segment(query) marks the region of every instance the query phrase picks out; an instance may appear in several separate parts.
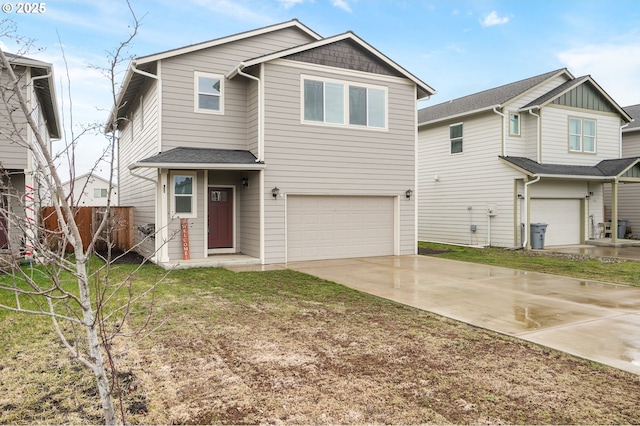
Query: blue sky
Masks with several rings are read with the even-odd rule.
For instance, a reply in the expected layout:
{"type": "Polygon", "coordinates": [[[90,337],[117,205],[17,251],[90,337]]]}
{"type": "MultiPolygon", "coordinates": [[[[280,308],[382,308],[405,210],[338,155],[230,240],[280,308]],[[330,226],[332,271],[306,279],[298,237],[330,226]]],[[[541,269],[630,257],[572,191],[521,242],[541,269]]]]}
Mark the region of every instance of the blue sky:
{"type": "MultiPolygon", "coordinates": [[[[575,76],[589,74],[622,106],[640,103],[640,3],[636,0],[539,0],[530,2],[494,0],[477,1],[431,0],[427,1],[355,0],[131,0],[132,7],[141,21],[140,31],[128,52],[132,56],[141,56],[246,31],[296,18],[321,35],[327,37],[350,30],[438,91],[428,102],[421,102],[420,107],[438,103],[567,66],[575,76]]],[[[110,108],[109,81],[91,66],[105,66],[106,52],[112,51],[124,37],[131,22],[126,3],[120,0],[54,0],[45,2],[45,12],[40,14],[16,14],[17,2],[4,2],[13,6],[13,11],[2,14],[16,23],[18,34],[35,40],[34,46],[43,51],[32,50],[27,56],[53,63],[59,82],[59,100],[68,105],[66,75],[61,57],[62,47],[69,69],[75,123],[104,121],[110,108]]],[[[85,172],[91,164],[95,147],[79,145],[78,174],[85,172]]],[[[0,36],[0,47],[11,52],[19,49],[12,39],[0,36]]]]}

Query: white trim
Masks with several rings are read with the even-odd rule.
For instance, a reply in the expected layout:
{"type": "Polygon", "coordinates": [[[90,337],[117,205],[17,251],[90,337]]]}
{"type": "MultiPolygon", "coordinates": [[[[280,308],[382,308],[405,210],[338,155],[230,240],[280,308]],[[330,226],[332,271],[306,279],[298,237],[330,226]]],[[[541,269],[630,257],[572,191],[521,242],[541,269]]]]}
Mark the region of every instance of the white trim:
{"type": "Polygon", "coordinates": [[[156,168],[182,170],[199,170],[204,169],[227,170],[242,170],[246,171],[253,170],[261,170],[266,168],[266,165],[261,163],[246,164],[208,163],[155,163],[137,162],[132,164],[128,168],[131,170],[139,168],[156,168]]]}
{"type": "Polygon", "coordinates": [[[522,132],[521,131],[522,124],[521,115],[519,112],[513,113],[515,112],[509,112],[508,127],[508,132],[509,136],[516,137],[520,137],[522,132]],[[513,132],[512,134],[511,121],[511,120],[513,116],[517,116],[518,128],[518,129],[517,133],[513,132]]]}
{"type": "Polygon", "coordinates": [[[197,218],[197,204],[198,200],[197,191],[197,171],[170,170],[169,174],[170,210],[170,216],[173,218],[197,218]],[[175,199],[176,195],[174,192],[174,178],[178,176],[183,176],[192,177],[192,193],[187,196],[191,197],[191,213],[176,213],[175,208],[175,199]]]}
{"type": "MultiPolygon", "coordinates": [[[[194,112],[197,113],[220,115],[224,115],[224,96],[225,77],[221,74],[217,74],[194,70],[193,74],[194,90],[194,112]],[[213,79],[217,79],[220,83],[219,108],[218,110],[203,108],[199,107],[199,98],[200,92],[199,81],[200,77],[213,79]]],[[[208,94],[204,94],[208,96],[215,96],[217,95],[208,94]]]]}
{"type": "Polygon", "coordinates": [[[204,244],[207,255],[216,254],[232,254],[237,253],[237,219],[236,215],[239,213],[237,210],[236,196],[237,192],[236,185],[221,185],[211,184],[207,182],[205,190],[205,229],[208,229],[209,188],[228,188],[232,190],[232,243],[232,247],[228,248],[216,248],[212,249],[208,248],[208,232],[205,240],[205,244],[204,244]]]}

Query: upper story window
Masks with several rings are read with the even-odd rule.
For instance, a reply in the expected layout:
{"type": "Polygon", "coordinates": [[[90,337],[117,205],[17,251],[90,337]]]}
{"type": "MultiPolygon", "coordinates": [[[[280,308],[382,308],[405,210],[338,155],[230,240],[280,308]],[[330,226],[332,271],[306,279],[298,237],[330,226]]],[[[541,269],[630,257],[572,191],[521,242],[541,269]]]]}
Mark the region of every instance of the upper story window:
{"type": "Polygon", "coordinates": [[[460,153],[464,152],[463,151],[463,123],[458,123],[450,126],[450,154],[460,153]]]}
{"type": "Polygon", "coordinates": [[[595,153],[596,147],[596,121],[594,120],[574,118],[569,118],[569,150],[575,152],[582,152],[595,153]]]}
{"type": "Polygon", "coordinates": [[[387,88],[354,84],[345,82],[303,78],[303,122],[316,122],[341,125],[360,126],[371,128],[385,129],[387,121],[387,88]]]}
{"type": "Polygon", "coordinates": [[[173,194],[172,201],[172,214],[178,217],[196,217],[196,177],[195,173],[184,172],[179,174],[172,174],[171,178],[172,190],[173,194]]]}
{"type": "Polygon", "coordinates": [[[94,198],[107,198],[108,190],[103,188],[94,188],[94,198]]]}
{"type": "Polygon", "coordinates": [[[224,81],[222,76],[195,71],[194,74],[195,98],[195,112],[218,114],[223,113],[223,89],[224,81]]]}
{"type": "Polygon", "coordinates": [[[513,136],[520,136],[520,114],[515,114],[513,113],[509,115],[509,134],[513,136]]]}

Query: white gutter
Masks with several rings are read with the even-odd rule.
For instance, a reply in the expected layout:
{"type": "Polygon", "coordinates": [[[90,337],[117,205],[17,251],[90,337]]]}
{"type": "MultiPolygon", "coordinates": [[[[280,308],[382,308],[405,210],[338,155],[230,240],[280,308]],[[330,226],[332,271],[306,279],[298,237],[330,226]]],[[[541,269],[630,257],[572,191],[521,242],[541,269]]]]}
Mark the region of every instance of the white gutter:
{"type": "Polygon", "coordinates": [[[240,62],[240,64],[229,73],[225,77],[229,79],[233,78],[236,74],[241,75],[257,82],[258,86],[258,154],[256,160],[257,164],[258,163],[263,161],[263,149],[264,145],[263,130],[263,126],[262,85],[261,79],[252,75],[243,72],[243,70],[246,66],[244,62],[240,62]]]}
{"type": "Polygon", "coordinates": [[[502,154],[503,156],[507,156],[506,150],[506,146],[505,129],[504,131],[505,123],[505,119],[506,115],[505,114],[498,111],[497,108],[502,107],[499,105],[493,107],[493,112],[502,117],[502,127],[501,131],[502,147],[502,154]]]}
{"type": "Polygon", "coordinates": [[[541,164],[541,132],[540,119],[540,115],[533,113],[533,109],[535,108],[539,109],[538,105],[528,110],[529,114],[534,116],[537,118],[536,135],[537,162],[541,164]]]}
{"type": "Polygon", "coordinates": [[[266,168],[266,165],[262,163],[257,164],[213,163],[149,163],[137,162],[127,166],[131,170],[141,168],[175,169],[190,170],[210,169],[239,170],[261,170],[266,168]]]}
{"type": "Polygon", "coordinates": [[[528,204],[529,199],[528,186],[538,182],[541,178],[541,176],[537,176],[534,180],[524,183],[524,211],[525,221],[524,239],[522,247],[526,249],[529,242],[529,231],[528,227],[529,223],[528,204]]]}
{"type": "Polygon", "coordinates": [[[470,111],[468,111],[457,114],[436,119],[428,121],[423,122],[418,124],[419,128],[423,126],[436,123],[441,121],[452,120],[459,117],[463,117],[468,115],[472,115],[483,112],[490,111],[494,108],[501,107],[500,103],[492,106],[485,107],[470,111]]]}

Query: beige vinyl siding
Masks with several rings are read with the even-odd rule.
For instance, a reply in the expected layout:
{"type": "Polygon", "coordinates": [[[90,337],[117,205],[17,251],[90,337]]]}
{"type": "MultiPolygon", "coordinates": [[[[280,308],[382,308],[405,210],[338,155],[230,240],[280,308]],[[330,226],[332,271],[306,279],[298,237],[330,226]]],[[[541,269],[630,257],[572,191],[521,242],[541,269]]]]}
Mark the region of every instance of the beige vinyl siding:
{"type": "Polygon", "coordinates": [[[592,166],[605,159],[619,158],[619,135],[620,119],[617,115],[598,113],[594,111],[581,110],[552,106],[547,106],[541,111],[542,123],[542,163],[568,164],[592,166]],[[569,152],[568,129],[569,117],[596,120],[596,153],[569,152]]]}
{"type": "Polygon", "coordinates": [[[238,231],[238,251],[250,256],[260,258],[260,188],[259,184],[260,180],[260,171],[246,173],[242,174],[249,178],[249,188],[244,188],[240,185],[238,185],[237,205],[239,214],[237,227],[238,231]]]}
{"type": "Polygon", "coordinates": [[[274,200],[269,191],[277,185],[283,194],[326,195],[352,195],[401,196],[399,210],[399,254],[415,254],[414,217],[414,199],[406,200],[403,193],[408,189],[415,189],[415,86],[400,79],[382,79],[370,74],[344,72],[339,75],[320,66],[315,70],[301,68],[284,60],[265,65],[265,160],[267,167],[265,173],[266,263],[285,261],[285,197],[274,200]],[[388,87],[388,130],[384,131],[349,127],[301,123],[300,74],[388,87]]]}
{"type": "Polygon", "coordinates": [[[418,239],[422,241],[435,241],[468,245],[487,245],[509,247],[514,246],[514,180],[522,176],[497,158],[501,153],[501,117],[491,112],[464,119],[440,123],[432,128],[419,130],[418,154],[419,174],[418,196],[419,200],[418,239]],[[449,124],[463,122],[463,153],[450,155],[449,124]],[[487,213],[489,208],[496,214],[490,220],[487,213]],[[478,228],[474,234],[470,229],[472,224],[478,228]],[[491,230],[489,234],[489,219],[491,230]]]}
{"type": "MultiPolygon", "coordinates": [[[[619,200],[618,209],[618,218],[627,220],[633,234],[640,235],[640,183],[624,184],[618,186],[618,196],[619,200]]],[[[623,137],[622,154],[623,158],[634,157],[640,157],[640,131],[622,133],[623,137]]],[[[610,201],[607,205],[611,206],[610,201]]]]}
{"type": "MultiPolygon", "coordinates": [[[[19,143],[19,137],[22,133],[22,138],[26,138],[27,134],[27,125],[26,120],[19,107],[16,97],[11,97],[10,104],[3,102],[0,108],[0,129],[2,129],[0,136],[0,165],[6,169],[26,169],[28,166],[27,149],[23,144],[19,143]]],[[[22,66],[15,69],[16,75],[24,74],[27,71],[22,66]]],[[[2,73],[1,81],[3,85],[8,83],[6,73],[2,73]]],[[[26,88],[22,84],[22,95],[27,98],[26,88]]],[[[23,75],[20,82],[27,81],[23,75]]]]}
{"type": "Polygon", "coordinates": [[[162,60],[163,96],[163,145],[164,151],[179,146],[202,147],[213,147],[228,149],[247,149],[247,83],[245,78],[238,76],[231,80],[225,80],[222,98],[224,114],[206,114],[194,112],[194,70],[223,76],[237,66],[241,61],[309,42],[311,38],[297,30],[289,28],[283,30],[198,51],[162,60]]]}
{"type": "MultiPolygon", "coordinates": [[[[141,123],[139,97],[136,101],[136,106],[131,115],[132,120],[125,124],[119,132],[119,151],[118,204],[122,206],[134,206],[134,242],[139,245],[135,250],[146,256],[152,256],[155,251],[155,239],[147,237],[137,229],[156,222],[155,210],[156,206],[156,185],[150,181],[133,175],[127,166],[140,160],[158,154],[158,148],[157,140],[158,134],[158,110],[157,83],[153,80],[149,80],[142,91],[144,99],[144,129],[141,128],[141,123]],[[133,126],[134,141],[131,140],[131,126],[133,126]]],[[[138,168],[134,171],[135,175],[143,176],[157,181],[157,169],[138,168]]]]}

